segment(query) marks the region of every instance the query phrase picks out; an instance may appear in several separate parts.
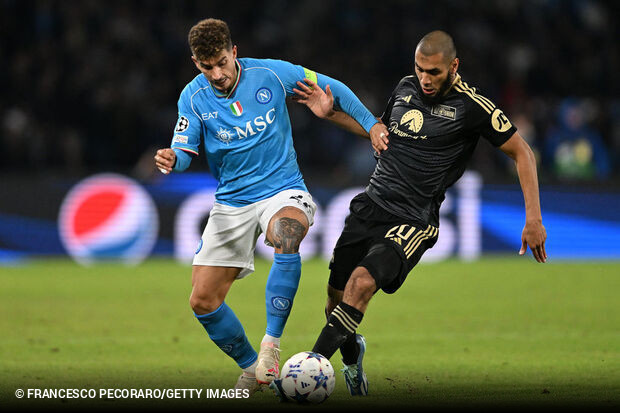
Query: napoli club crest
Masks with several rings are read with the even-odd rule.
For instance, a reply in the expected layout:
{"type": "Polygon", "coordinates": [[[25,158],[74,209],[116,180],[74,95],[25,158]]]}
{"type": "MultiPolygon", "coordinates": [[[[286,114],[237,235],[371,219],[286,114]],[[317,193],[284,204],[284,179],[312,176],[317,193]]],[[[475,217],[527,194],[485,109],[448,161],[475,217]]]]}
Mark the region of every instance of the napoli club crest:
{"type": "Polygon", "coordinates": [[[258,90],[255,96],[257,101],[262,104],[266,104],[270,102],[272,98],[272,93],[269,88],[263,87],[259,89],[258,90]]]}

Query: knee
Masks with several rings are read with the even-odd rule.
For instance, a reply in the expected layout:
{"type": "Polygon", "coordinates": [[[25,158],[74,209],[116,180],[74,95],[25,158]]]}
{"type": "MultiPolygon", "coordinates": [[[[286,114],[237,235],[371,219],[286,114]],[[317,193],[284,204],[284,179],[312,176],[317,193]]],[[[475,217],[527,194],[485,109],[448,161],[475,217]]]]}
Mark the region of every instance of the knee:
{"type": "Polygon", "coordinates": [[[371,297],[375,292],[377,288],[376,282],[372,276],[369,272],[365,267],[357,267],[353,272],[347,284],[350,285],[351,292],[359,297],[371,297]]]}
{"type": "Polygon", "coordinates": [[[272,221],[267,235],[268,239],[280,253],[298,253],[300,245],[308,230],[308,225],[306,217],[300,212],[292,213],[287,210],[289,216],[284,215],[275,217],[272,221]]]}
{"type": "Polygon", "coordinates": [[[201,315],[210,313],[216,310],[220,307],[224,300],[214,294],[210,294],[193,290],[189,302],[191,307],[195,314],[201,315]]]}

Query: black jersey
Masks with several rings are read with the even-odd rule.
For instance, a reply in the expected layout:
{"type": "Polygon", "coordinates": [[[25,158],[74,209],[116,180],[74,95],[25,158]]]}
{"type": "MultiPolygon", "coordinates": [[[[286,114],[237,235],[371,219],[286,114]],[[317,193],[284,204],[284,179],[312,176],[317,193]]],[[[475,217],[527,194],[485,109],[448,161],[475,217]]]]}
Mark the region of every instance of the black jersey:
{"type": "Polygon", "coordinates": [[[439,208],[445,197],[445,191],[461,177],[480,137],[484,137],[496,146],[503,145],[517,130],[501,111],[487,98],[477,93],[476,89],[468,86],[457,74],[453,84],[440,104],[430,105],[422,100],[419,82],[415,76],[408,76],[402,79],[392,94],[382,118],[390,133],[388,148],[377,157],[377,164],[366,190],[369,196],[382,207],[393,214],[416,222],[422,227],[439,225],[439,208]]]}

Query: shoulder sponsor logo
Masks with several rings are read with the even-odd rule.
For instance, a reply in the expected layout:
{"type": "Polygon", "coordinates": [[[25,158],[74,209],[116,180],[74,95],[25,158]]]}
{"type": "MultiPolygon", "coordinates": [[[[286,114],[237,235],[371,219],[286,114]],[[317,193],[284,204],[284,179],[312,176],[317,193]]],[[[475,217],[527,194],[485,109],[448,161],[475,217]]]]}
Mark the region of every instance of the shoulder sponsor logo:
{"type": "Polygon", "coordinates": [[[406,102],[406,103],[410,103],[411,97],[413,96],[409,95],[407,96],[402,98],[402,100],[406,102]]]}
{"type": "Polygon", "coordinates": [[[174,132],[179,133],[184,131],[188,129],[189,125],[189,119],[184,116],[180,116],[179,118],[176,126],[174,132]]]}
{"type": "Polygon", "coordinates": [[[204,120],[217,119],[218,115],[218,113],[219,112],[216,111],[212,112],[202,113],[201,116],[202,120],[204,120]]]}
{"type": "Polygon", "coordinates": [[[512,126],[512,124],[501,110],[496,108],[491,115],[491,122],[494,130],[498,132],[505,132],[509,130],[512,126]]]}
{"type": "Polygon", "coordinates": [[[432,115],[451,120],[455,120],[456,116],[456,108],[444,105],[436,105],[432,107],[431,113],[432,115]]]}
{"type": "Polygon", "coordinates": [[[175,135],[172,142],[175,143],[187,144],[188,142],[188,137],[183,135],[175,135]]]}
{"type": "Polygon", "coordinates": [[[257,90],[255,97],[258,102],[262,104],[266,104],[270,102],[272,98],[272,94],[271,90],[265,87],[263,87],[257,90]]]}

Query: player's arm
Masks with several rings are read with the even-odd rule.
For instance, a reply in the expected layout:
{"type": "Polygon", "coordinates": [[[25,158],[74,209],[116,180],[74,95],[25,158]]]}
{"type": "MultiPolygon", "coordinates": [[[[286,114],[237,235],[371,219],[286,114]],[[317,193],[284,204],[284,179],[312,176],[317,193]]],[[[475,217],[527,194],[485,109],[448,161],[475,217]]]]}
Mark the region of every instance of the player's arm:
{"type": "Polygon", "coordinates": [[[287,97],[291,97],[295,94],[294,89],[298,86],[297,82],[305,78],[311,81],[320,88],[325,88],[329,84],[334,107],[347,114],[357,122],[370,137],[372,142],[379,141],[384,137],[388,135],[387,128],[379,122],[350,89],[344,84],[337,80],[300,66],[285,61],[265,59],[260,62],[275,72],[284,87],[287,97]]]}
{"type": "Polygon", "coordinates": [[[522,244],[519,254],[523,256],[529,246],[536,260],[542,263],[546,262],[547,256],[545,249],[546,231],[542,223],[541,209],[540,205],[536,161],[534,154],[527,142],[522,138],[517,131],[505,142],[499,148],[515,162],[518,175],[525,202],[526,221],[522,234],[522,244]]]}
{"type": "Polygon", "coordinates": [[[350,132],[371,140],[372,145],[376,152],[380,152],[386,149],[389,142],[387,128],[378,120],[371,129],[376,128],[376,133],[371,133],[364,128],[358,121],[345,112],[334,109],[334,98],[329,84],[326,85],[324,90],[316,83],[308,78],[304,78],[304,82],[297,81],[297,88],[292,89],[295,93],[293,100],[305,105],[319,118],[326,119],[340,127],[350,132]]]}
{"type": "Polygon", "coordinates": [[[179,113],[177,122],[175,126],[171,147],[159,149],[154,157],[156,166],[162,173],[167,174],[173,171],[178,172],[182,172],[188,168],[193,157],[198,155],[198,149],[201,133],[201,124],[200,119],[197,114],[193,111],[187,97],[188,93],[188,89],[184,89],[178,102],[178,107],[179,113]]]}

